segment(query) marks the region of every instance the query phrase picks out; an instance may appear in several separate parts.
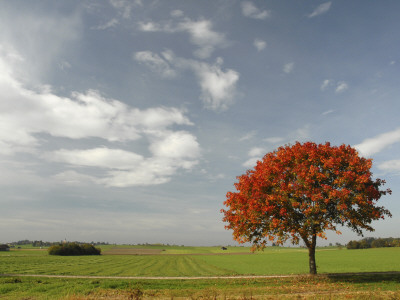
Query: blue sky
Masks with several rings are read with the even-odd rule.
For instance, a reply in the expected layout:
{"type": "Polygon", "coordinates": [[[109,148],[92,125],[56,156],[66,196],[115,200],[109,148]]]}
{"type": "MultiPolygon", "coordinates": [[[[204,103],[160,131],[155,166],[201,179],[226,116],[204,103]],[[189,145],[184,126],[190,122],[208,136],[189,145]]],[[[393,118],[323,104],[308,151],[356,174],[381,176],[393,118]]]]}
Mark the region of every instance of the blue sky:
{"type": "MultiPolygon", "coordinates": [[[[288,143],[310,141],[353,145],[362,156],[374,158],[374,176],[385,179],[394,193],[380,202],[393,213],[393,218],[373,223],[377,231],[366,236],[398,237],[400,206],[399,202],[400,142],[399,100],[400,94],[399,17],[400,2],[396,1],[214,1],[105,0],[101,1],[15,1],[0,1],[0,207],[0,243],[23,239],[101,241],[120,243],[163,243],[193,245],[234,244],[230,232],[225,230],[220,211],[227,191],[232,191],[236,176],[241,175],[266,153],[288,143]]],[[[342,235],[328,234],[328,242],[345,242],[359,237],[344,229],[342,235]]]]}

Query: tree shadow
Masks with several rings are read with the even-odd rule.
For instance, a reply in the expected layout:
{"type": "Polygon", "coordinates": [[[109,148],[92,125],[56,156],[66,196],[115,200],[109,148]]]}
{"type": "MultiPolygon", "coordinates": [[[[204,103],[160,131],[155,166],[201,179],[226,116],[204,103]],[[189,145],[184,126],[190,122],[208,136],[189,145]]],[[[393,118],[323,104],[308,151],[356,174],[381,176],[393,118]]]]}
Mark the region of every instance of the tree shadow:
{"type": "Polygon", "coordinates": [[[389,272],[368,272],[346,273],[342,273],[320,274],[325,276],[334,282],[368,283],[391,282],[396,283],[400,283],[400,271],[391,271],[389,272]]]}

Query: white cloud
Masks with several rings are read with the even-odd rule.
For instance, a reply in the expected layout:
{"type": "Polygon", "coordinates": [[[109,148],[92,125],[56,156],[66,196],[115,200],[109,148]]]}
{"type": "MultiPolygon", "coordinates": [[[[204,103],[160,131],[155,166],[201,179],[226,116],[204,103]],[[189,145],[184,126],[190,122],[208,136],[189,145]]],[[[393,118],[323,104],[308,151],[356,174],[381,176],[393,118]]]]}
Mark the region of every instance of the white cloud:
{"type": "Polygon", "coordinates": [[[105,168],[126,169],[134,169],[139,163],[143,161],[144,157],[135,153],[119,149],[111,149],[103,147],[101,148],[96,148],[84,150],[68,150],[64,149],[55,151],[46,155],[48,159],[53,161],[62,162],[73,165],[105,168]]]}
{"type": "Polygon", "coordinates": [[[139,52],[134,53],[134,59],[145,64],[146,65],[155,72],[159,74],[161,76],[167,78],[171,78],[176,76],[176,72],[165,59],[156,54],[153,53],[149,51],[143,51],[139,52]]]}
{"type": "Polygon", "coordinates": [[[76,184],[74,178],[80,178],[88,182],[92,182],[108,186],[121,187],[143,185],[153,185],[165,183],[171,180],[171,178],[179,169],[190,170],[198,163],[197,159],[200,153],[200,147],[195,137],[189,133],[185,132],[165,132],[149,138],[153,140],[150,145],[150,150],[154,156],[145,158],[141,155],[121,149],[98,148],[83,150],[68,150],[64,149],[43,155],[46,159],[56,162],[60,162],[79,167],[83,166],[94,167],[106,172],[104,176],[92,176],[73,171],[67,171],[56,175],[53,178],[72,184],[76,184]]]}
{"type": "Polygon", "coordinates": [[[231,105],[236,94],[236,84],[239,78],[239,73],[231,69],[224,71],[221,68],[220,63],[218,63],[211,65],[204,63],[192,63],[192,66],[199,80],[202,91],[202,99],[205,104],[206,108],[216,111],[221,110],[226,110],[231,105]]]}
{"type": "Polygon", "coordinates": [[[328,79],[327,79],[325,80],[324,80],[320,88],[322,91],[325,91],[328,87],[332,85],[332,80],[328,79]]]}
{"type": "Polygon", "coordinates": [[[141,0],[133,0],[135,1],[127,0],[109,0],[111,5],[116,9],[118,10],[120,14],[123,18],[128,19],[131,17],[131,12],[134,6],[141,6],[143,5],[141,0]]]}
{"type": "Polygon", "coordinates": [[[336,85],[335,92],[335,93],[339,94],[344,92],[345,91],[349,88],[348,84],[344,81],[339,81],[335,83],[334,81],[330,79],[327,79],[323,81],[320,87],[321,92],[322,91],[325,91],[332,87],[336,85]]]}
{"type": "Polygon", "coordinates": [[[64,71],[71,68],[72,67],[70,63],[67,61],[61,61],[59,64],[59,68],[64,71]]]}
{"type": "Polygon", "coordinates": [[[284,138],[280,137],[272,137],[264,139],[266,141],[273,144],[280,143],[284,141],[284,138]]]}
{"type": "Polygon", "coordinates": [[[267,153],[271,151],[271,146],[276,147],[280,146],[283,142],[292,143],[297,141],[301,142],[310,138],[310,126],[306,125],[300,128],[299,128],[294,131],[290,132],[286,137],[272,137],[263,139],[263,141],[267,142],[271,145],[267,145],[261,146],[251,148],[248,153],[249,159],[245,161],[242,165],[247,168],[251,168],[255,166],[258,160],[261,160],[267,153]]]}
{"type": "MultiPolygon", "coordinates": [[[[47,75],[50,70],[61,61],[66,60],[65,56],[73,52],[75,43],[80,41],[82,37],[82,15],[78,12],[74,12],[70,14],[60,14],[53,12],[53,14],[41,14],[39,9],[35,14],[26,9],[18,10],[13,10],[10,5],[7,9],[0,9],[0,47],[8,48],[9,54],[17,51],[12,49],[18,49],[18,55],[24,59],[23,64],[14,64],[13,67],[14,76],[17,76],[20,81],[29,79],[31,85],[35,85],[40,83],[47,75]]],[[[4,53],[1,55],[4,60],[4,53]]]]}
{"type": "Polygon", "coordinates": [[[330,114],[334,112],[334,110],[328,110],[324,112],[323,111],[322,115],[326,115],[330,114]]]}
{"type": "Polygon", "coordinates": [[[167,51],[163,52],[162,57],[149,51],[143,51],[134,54],[135,59],[145,63],[154,71],[158,73],[162,76],[168,72],[173,67],[180,70],[191,70],[196,76],[202,92],[200,97],[204,103],[206,108],[216,111],[222,111],[227,109],[232,104],[236,94],[236,85],[239,78],[239,74],[237,71],[230,69],[223,70],[221,67],[223,60],[219,57],[215,64],[210,64],[193,60],[175,57],[171,51],[167,51]]]}
{"type": "Polygon", "coordinates": [[[255,164],[256,166],[258,160],[260,160],[260,158],[254,157],[253,157],[249,159],[242,164],[242,166],[246,167],[247,168],[251,168],[255,167],[255,164]]]}
{"type": "Polygon", "coordinates": [[[195,137],[191,134],[187,132],[181,131],[176,132],[172,132],[165,134],[163,134],[162,138],[158,138],[155,142],[151,143],[150,150],[156,157],[175,158],[195,158],[199,156],[199,145],[195,137]]]}
{"type": "Polygon", "coordinates": [[[196,57],[203,58],[208,58],[217,47],[224,47],[227,43],[226,39],[224,34],[218,32],[212,31],[212,25],[211,21],[207,20],[194,21],[188,20],[180,24],[180,28],[185,31],[189,32],[191,38],[191,42],[199,47],[194,53],[196,57]]]}
{"type": "MultiPolygon", "coordinates": [[[[0,145],[0,171],[0,186],[20,186],[23,182],[24,190],[42,188],[49,185],[48,180],[44,180],[37,174],[31,169],[36,167],[38,165],[34,162],[18,161],[14,161],[9,157],[2,156],[3,145],[0,145]]],[[[14,193],[13,197],[21,197],[21,195],[17,195],[17,193],[14,193]]],[[[29,196],[24,196],[24,199],[29,200],[29,196]]]]}
{"type": "Polygon", "coordinates": [[[375,137],[366,139],[359,144],[358,144],[354,146],[362,156],[370,157],[370,156],[383,150],[391,145],[395,143],[400,142],[400,127],[399,129],[381,134],[375,137]]]}
{"type": "Polygon", "coordinates": [[[256,38],[253,43],[253,44],[258,51],[260,51],[264,50],[267,45],[267,44],[264,40],[258,39],[256,38]]]}
{"type": "Polygon", "coordinates": [[[127,105],[117,100],[105,98],[98,91],[90,90],[85,93],[72,93],[72,97],[61,97],[51,92],[51,87],[36,91],[24,87],[13,75],[13,69],[9,62],[19,55],[5,55],[0,50],[0,94],[3,95],[0,104],[0,154],[11,156],[20,152],[30,153],[40,159],[64,164],[66,168],[80,168],[64,171],[52,177],[54,179],[74,185],[74,177],[90,182],[112,186],[150,185],[167,182],[179,169],[190,170],[195,165],[200,154],[200,147],[195,137],[187,131],[172,131],[169,127],[179,125],[192,125],[182,109],[162,107],[158,107],[141,110],[127,105]],[[80,140],[96,137],[114,146],[108,147],[96,147],[88,149],[61,149],[50,152],[42,149],[44,143],[56,137],[80,140]],[[146,157],[140,154],[118,148],[121,142],[136,141],[140,139],[147,139],[150,156],[146,157]],[[89,167],[103,170],[107,175],[85,173],[81,167],[89,167]]]}
{"type": "Polygon", "coordinates": [[[310,138],[311,134],[310,133],[310,126],[308,125],[304,125],[303,127],[299,128],[289,135],[289,140],[292,141],[299,141],[301,142],[310,138]]]}
{"type": "Polygon", "coordinates": [[[317,7],[310,15],[307,16],[310,18],[315,17],[322,14],[326,13],[330,9],[331,5],[331,2],[325,2],[317,7]]]}
{"type": "Polygon", "coordinates": [[[342,81],[338,82],[335,92],[336,93],[341,93],[347,90],[348,88],[348,84],[346,82],[342,81]]]}
{"type": "Polygon", "coordinates": [[[252,168],[256,165],[257,161],[261,160],[263,157],[267,152],[266,148],[258,147],[254,147],[249,150],[248,155],[250,158],[241,165],[247,168],[252,168]]]}
{"type": "Polygon", "coordinates": [[[138,27],[141,31],[148,32],[159,32],[174,33],[178,31],[176,27],[173,27],[171,23],[166,23],[162,24],[149,21],[150,22],[143,23],[145,22],[139,22],[138,27]]]}
{"type": "Polygon", "coordinates": [[[210,57],[216,48],[224,48],[228,43],[223,33],[220,33],[213,30],[213,23],[209,20],[202,19],[197,21],[193,21],[187,17],[183,21],[176,23],[167,22],[163,23],[157,23],[151,22],[143,23],[139,23],[139,29],[146,32],[163,32],[167,33],[186,32],[188,33],[192,44],[198,47],[194,52],[195,56],[202,59],[210,57]]]}
{"type": "Polygon", "coordinates": [[[391,161],[386,161],[378,165],[378,168],[381,170],[391,172],[399,172],[400,170],[400,160],[389,160],[391,161]]]}
{"type": "Polygon", "coordinates": [[[98,180],[98,182],[109,186],[121,187],[142,185],[140,186],[162,184],[170,181],[172,176],[176,173],[178,169],[190,170],[199,162],[196,160],[175,159],[171,158],[161,157],[154,156],[146,159],[134,169],[126,170],[113,170],[109,171],[106,177],[98,180]]]}
{"type": "Polygon", "coordinates": [[[260,147],[255,147],[251,149],[248,153],[249,156],[253,156],[253,157],[257,156],[257,157],[261,156],[265,154],[265,149],[260,147]]]}
{"type": "Polygon", "coordinates": [[[182,10],[174,10],[172,11],[171,11],[170,15],[173,17],[182,17],[184,14],[182,10]]]}
{"type": "Polygon", "coordinates": [[[58,182],[65,185],[80,186],[84,186],[89,184],[93,184],[97,183],[98,179],[96,177],[79,173],[75,171],[71,170],[67,170],[52,176],[51,178],[57,182],[58,182]]]}
{"type": "Polygon", "coordinates": [[[292,73],[294,69],[294,63],[292,62],[290,63],[288,63],[283,66],[283,72],[287,73],[288,74],[292,73]]]}
{"type": "Polygon", "coordinates": [[[256,131],[252,131],[239,138],[239,141],[244,141],[252,139],[256,134],[256,131]]]}
{"type": "Polygon", "coordinates": [[[270,15],[269,11],[265,10],[261,10],[254,5],[251,1],[244,1],[241,3],[242,11],[243,15],[250,18],[259,19],[265,19],[270,16],[270,15]]]}
{"type": "Polygon", "coordinates": [[[129,115],[129,118],[133,118],[135,120],[131,120],[135,125],[136,123],[140,129],[141,127],[145,133],[149,130],[159,130],[174,125],[194,125],[190,121],[184,114],[185,110],[174,108],[160,107],[156,107],[143,110],[134,109],[132,114],[129,115]]]}
{"type": "Polygon", "coordinates": [[[112,19],[106,23],[104,24],[93,27],[91,28],[94,29],[99,30],[103,30],[108,29],[114,27],[119,24],[119,21],[115,18],[112,19]]]}

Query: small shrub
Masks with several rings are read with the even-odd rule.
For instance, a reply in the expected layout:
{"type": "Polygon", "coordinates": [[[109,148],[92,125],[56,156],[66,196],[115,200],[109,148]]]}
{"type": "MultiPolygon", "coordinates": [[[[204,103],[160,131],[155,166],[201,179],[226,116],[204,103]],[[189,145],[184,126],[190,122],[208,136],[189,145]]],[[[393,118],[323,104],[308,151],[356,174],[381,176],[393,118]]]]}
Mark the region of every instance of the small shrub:
{"type": "Polygon", "coordinates": [[[49,255],[71,256],[84,255],[100,255],[101,253],[101,249],[89,244],[67,243],[65,244],[54,245],[50,247],[49,247],[48,251],[49,255]]]}

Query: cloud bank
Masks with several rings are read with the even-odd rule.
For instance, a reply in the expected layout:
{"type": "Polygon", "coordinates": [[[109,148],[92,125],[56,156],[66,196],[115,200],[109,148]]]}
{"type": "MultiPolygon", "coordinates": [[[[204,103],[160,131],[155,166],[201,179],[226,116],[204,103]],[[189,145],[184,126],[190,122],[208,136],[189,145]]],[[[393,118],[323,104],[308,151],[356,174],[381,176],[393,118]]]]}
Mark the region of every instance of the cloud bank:
{"type": "Polygon", "coordinates": [[[172,107],[157,107],[141,110],[127,105],[117,100],[104,97],[97,90],[90,90],[84,93],[75,92],[69,97],[61,97],[52,92],[50,88],[35,90],[26,87],[16,78],[11,64],[12,60],[21,58],[18,53],[7,53],[3,51],[0,56],[0,92],[3,98],[0,104],[0,154],[11,157],[20,153],[28,153],[49,162],[62,164],[66,170],[60,174],[54,174],[55,178],[63,178],[66,182],[80,177],[98,184],[122,187],[136,185],[148,185],[166,183],[179,170],[190,170],[198,161],[200,154],[200,147],[195,136],[186,131],[177,129],[172,130],[171,126],[189,126],[193,125],[185,115],[185,110],[172,107]],[[56,138],[85,141],[94,138],[104,142],[107,146],[78,149],[61,149],[50,151],[44,148],[46,141],[46,135],[56,138]],[[147,141],[149,156],[117,148],[123,143],[142,143],[143,139],[147,141]],[[85,173],[83,166],[98,169],[98,173],[92,170],[85,173]]]}

